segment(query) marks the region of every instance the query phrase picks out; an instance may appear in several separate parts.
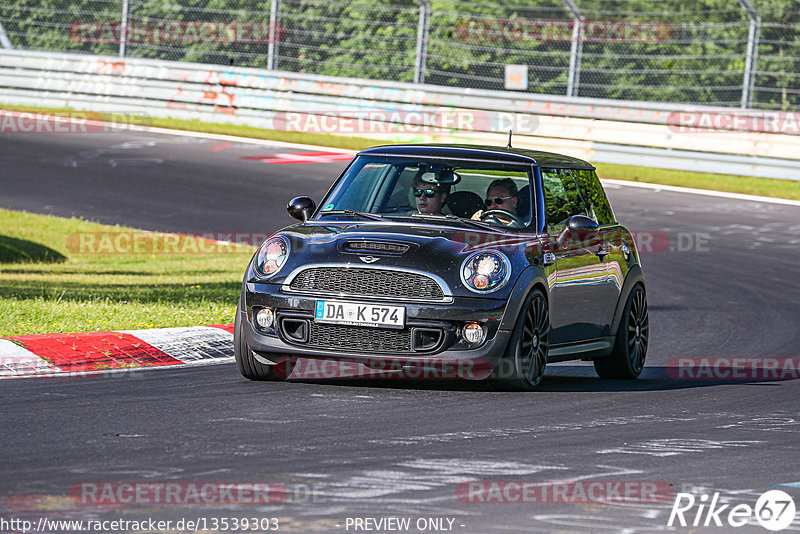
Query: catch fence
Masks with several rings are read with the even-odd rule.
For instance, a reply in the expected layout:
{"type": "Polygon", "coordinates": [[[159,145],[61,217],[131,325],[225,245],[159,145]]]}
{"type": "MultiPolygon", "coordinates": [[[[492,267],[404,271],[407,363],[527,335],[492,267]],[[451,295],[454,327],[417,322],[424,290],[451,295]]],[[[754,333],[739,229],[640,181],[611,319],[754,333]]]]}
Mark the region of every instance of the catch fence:
{"type": "Polygon", "coordinates": [[[509,89],[531,94],[760,109],[793,110],[800,101],[800,6],[793,0],[511,0],[500,3],[451,0],[212,0],[206,2],[139,0],[0,0],[0,47],[8,49],[84,53],[259,68],[278,71],[489,90],[509,89]]]}

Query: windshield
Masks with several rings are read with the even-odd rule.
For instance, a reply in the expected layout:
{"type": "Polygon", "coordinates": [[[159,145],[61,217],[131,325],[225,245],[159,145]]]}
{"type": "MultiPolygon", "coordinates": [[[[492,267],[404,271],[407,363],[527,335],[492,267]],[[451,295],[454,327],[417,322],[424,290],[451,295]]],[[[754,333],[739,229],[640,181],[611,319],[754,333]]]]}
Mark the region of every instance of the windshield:
{"type": "Polygon", "coordinates": [[[319,217],[324,217],[347,210],[390,217],[406,217],[438,219],[458,217],[476,220],[501,228],[524,228],[532,221],[531,198],[531,166],[500,163],[405,157],[360,156],[350,167],[331,193],[322,202],[319,217]]]}

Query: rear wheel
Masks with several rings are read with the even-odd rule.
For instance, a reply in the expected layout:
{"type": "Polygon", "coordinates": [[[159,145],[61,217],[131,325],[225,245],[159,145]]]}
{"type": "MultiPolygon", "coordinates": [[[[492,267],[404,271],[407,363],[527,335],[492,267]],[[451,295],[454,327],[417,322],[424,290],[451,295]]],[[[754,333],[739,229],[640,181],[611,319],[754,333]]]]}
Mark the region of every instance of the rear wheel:
{"type": "Polygon", "coordinates": [[[240,297],[235,317],[234,332],[234,353],[237,366],[242,376],[251,380],[278,380],[273,371],[275,366],[271,365],[266,365],[256,360],[246,341],[244,334],[244,325],[241,317],[243,312],[243,299],[240,297]]]}
{"type": "Polygon", "coordinates": [[[520,391],[534,391],[541,381],[546,367],[549,344],[549,335],[550,327],[548,302],[540,289],[534,289],[527,300],[522,312],[518,318],[512,338],[505,356],[495,371],[494,378],[503,388],[520,391]]]}
{"type": "Polygon", "coordinates": [[[617,333],[614,348],[611,355],[595,360],[594,365],[596,371],[601,378],[612,379],[636,379],[643,370],[649,341],[649,318],[645,291],[643,287],[637,284],[629,295],[617,333]]]}

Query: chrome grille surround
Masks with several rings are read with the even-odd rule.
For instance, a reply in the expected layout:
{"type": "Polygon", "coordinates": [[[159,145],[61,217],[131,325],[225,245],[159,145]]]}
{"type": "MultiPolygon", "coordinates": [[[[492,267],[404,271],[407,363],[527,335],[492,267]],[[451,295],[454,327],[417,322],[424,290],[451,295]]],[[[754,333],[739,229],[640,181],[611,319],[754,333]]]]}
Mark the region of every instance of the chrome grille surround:
{"type": "Polygon", "coordinates": [[[448,303],[453,301],[452,293],[446,283],[438,276],[417,271],[393,267],[343,264],[313,264],[296,269],[287,278],[282,287],[282,291],[317,296],[329,296],[363,298],[393,301],[416,301],[448,303]]]}

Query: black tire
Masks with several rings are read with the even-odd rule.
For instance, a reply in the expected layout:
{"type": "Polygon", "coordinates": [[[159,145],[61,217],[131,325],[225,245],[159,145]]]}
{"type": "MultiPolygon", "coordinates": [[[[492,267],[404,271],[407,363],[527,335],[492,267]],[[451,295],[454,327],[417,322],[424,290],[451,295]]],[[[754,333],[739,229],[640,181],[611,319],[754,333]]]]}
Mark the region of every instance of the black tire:
{"type": "Polygon", "coordinates": [[[235,317],[234,332],[234,353],[237,366],[240,372],[245,378],[256,381],[273,380],[277,380],[274,371],[274,365],[266,365],[256,360],[246,341],[243,330],[244,326],[241,318],[243,313],[242,297],[240,296],[235,317]]]}
{"type": "Polygon", "coordinates": [[[617,333],[614,348],[609,356],[594,360],[594,366],[597,373],[601,378],[610,379],[635,379],[640,375],[644,367],[649,339],[649,321],[645,288],[638,283],[629,295],[617,333]]]}
{"type": "Polygon", "coordinates": [[[550,327],[548,302],[541,290],[535,288],[527,299],[517,320],[514,331],[505,355],[494,371],[492,377],[496,385],[503,389],[517,391],[532,391],[536,389],[541,381],[546,367],[549,345],[549,335],[550,327]]]}

